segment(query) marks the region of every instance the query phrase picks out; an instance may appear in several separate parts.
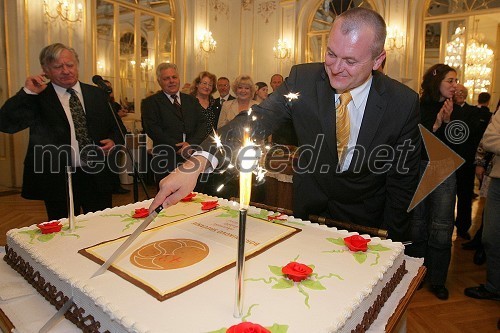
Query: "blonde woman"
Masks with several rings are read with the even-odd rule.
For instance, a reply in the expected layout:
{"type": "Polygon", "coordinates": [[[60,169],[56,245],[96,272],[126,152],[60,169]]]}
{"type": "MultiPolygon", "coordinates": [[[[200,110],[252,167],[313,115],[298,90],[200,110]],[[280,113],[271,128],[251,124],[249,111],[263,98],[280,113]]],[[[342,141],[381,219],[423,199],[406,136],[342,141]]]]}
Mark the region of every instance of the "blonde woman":
{"type": "Polygon", "coordinates": [[[217,128],[220,128],[225,125],[234,118],[242,111],[247,111],[252,105],[259,104],[252,99],[255,93],[255,86],[250,76],[246,75],[239,75],[235,80],[232,86],[232,90],[236,95],[236,99],[225,102],[222,107],[221,113],[219,119],[217,128]]]}

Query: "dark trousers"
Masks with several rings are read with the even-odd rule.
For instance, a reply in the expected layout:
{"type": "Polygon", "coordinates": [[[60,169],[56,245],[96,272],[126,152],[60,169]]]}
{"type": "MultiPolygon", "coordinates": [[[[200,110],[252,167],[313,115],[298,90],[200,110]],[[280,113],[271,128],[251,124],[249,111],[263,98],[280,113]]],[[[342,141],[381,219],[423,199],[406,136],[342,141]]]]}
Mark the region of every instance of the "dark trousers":
{"type": "MultiPolygon", "coordinates": [[[[109,185],[105,184],[101,187],[94,185],[96,176],[85,172],[78,168],[72,175],[74,210],[75,216],[80,214],[83,209],[83,213],[93,212],[112,207],[112,194],[109,185]]],[[[67,200],[46,200],[44,201],[48,217],[48,221],[55,220],[68,217],[68,204],[67,200]]]]}
{"type": "MultiPolygon", "coordinates": [[[[446,179],[420,203],[416,206],[412,212],[410,221],[411,225],[411,237],[413,243],[405,248],[405,254],[414,257],[425,257],[424,264],[427,268],[426,280],[433,285],[444,285],[447,278],[448,268],[451,261],[451,256],[453,227],[453,221],[456,193],[456,175],[452,174],[446,179]]],[[[421,164],[421,176],[428,162],[424,161],[421,164]]]]}
{"type": "Polygon", "coordinates": [[[456,171],[457,185],[457,213],[455,221],[455,224],[459,233],[466,233],[471,226],[472,212],[472,201],[474,189],[475,167],[472,163],[466,162],[456,171]]]}

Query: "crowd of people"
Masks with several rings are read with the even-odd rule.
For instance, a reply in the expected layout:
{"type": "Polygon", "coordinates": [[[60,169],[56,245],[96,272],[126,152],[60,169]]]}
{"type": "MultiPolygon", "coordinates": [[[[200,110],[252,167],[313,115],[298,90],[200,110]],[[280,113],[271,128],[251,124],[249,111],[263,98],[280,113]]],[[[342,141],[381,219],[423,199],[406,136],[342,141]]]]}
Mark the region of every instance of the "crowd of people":
{"type": "MultiPolygon", "coordinates": [[[[465,295],[476,298],[500,300],[500,170],[500,164],[495,162],[500,154],[500,116],[495,116],[487,109],[490,95],[486,93],[480,95],[477,107],[466,103],[467,89],[459,83],[456,69],[444,64],[435,64],[423,75],[420,94],[378,70],[385,61],[386,24],[380,15],[370,9],[356,8],[344,12],[335,19],[328,38],[324,63],[294,65],[285,80],[281,74],[272,75],[269,88],[265,82],[254,82],[250,76],[243,74],[232,80],[203,70],[183,91],[176,64],[162,63],[157,66],[156,75],[161,90],[142,100],[141,109],[144,132],[153,142],[152,161],[158,192],[150,208],[173,205],[194,189],[224,197],[237,196],[236,185],[219,194],[220,184],[232,184],[223,176],[225,161],[220,148],[213,146],[213,136],[216,131],[227,147],[235,147],[234,136],[241,137],[241,130],[248,121],[249,109],[259,125],[257,139],[271,138],[274,143],[307,147],[307,153],[299,153],[294,178],[294,215],[305,219],[311,214],[367,226],[386,229],[393,240],[413,242],[406,250],[409,255],[425,258],[428,288],[440,299],[447,299],[446,277],[451,258],[452,237],[455,226],[458,236],[469,240],[475,175],[485,184],[485,170],[489,172],[488,189],[480,243],[488,264],[486,284],[465,289],[465,295]],[[463,165],[445,180],[412,211],[407,211],[420,180],[430,161],[422,144],[419,123],[464,159],[463,165]],[[470,135],[458,143],[450,138],[448,125],[457,121],[465,125],[470,135]],[[478,146],[480,153],[489,152],[488,162],[477,158],[478,146]],[[292,100],[286,96],[300,91],[300,98],[292,100]]],[[[64,166],[75,167],[75,212],[86,212],[111,207],[112,184],[108,168],[91,173],[84,171],[111,154],[116,143],[122,142],[121,130],[109,111],[109,97],[99,88],[78,81],[78,56],[73,49],[58,43],[43,48],[39,58],[44,74],[28,76],[23,88],[3,105],[0,111],[0,131],[11,133],[30,128],[30,142],[24,168],[23,198],[44,200],[50,220],[67,216],[65,177],[64,166]],[[66,148],[67,157],[58,161],[61,167],[56,172],[51,167],[50,154],[39,154],[37,146],[66,148]],[[88,145],[94,147],[92,161],[85,150],[88,145]],[[39,165],[45,166],[43,173],[35,172],[39,165]]]]}

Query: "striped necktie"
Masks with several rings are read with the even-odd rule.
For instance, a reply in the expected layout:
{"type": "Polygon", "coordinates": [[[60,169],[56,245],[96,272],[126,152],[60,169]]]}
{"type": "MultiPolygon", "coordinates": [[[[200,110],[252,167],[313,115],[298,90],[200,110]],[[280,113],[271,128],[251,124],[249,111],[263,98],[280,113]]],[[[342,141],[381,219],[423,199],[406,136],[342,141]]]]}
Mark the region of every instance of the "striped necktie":
{"type": "Polygon", "coordinates": [[[181,105],[178,100],[178,96],[176,94],[172,94],[171,97],[173,99],[173,103],[176,108],[180,113],[181,111],[181,105]]]}
{"type": "MultiPolygon", "coordinates": [[[[85,147],[92,144],[88,131],[86,119],[84,110],[82,105],[74,89],[68,87],[67,92],[71,94],[69,101],[70,112],[72,117],[76,139],[78,142],[80,152],[85,147]]],[[[86,159],[83,155],[80,160],[85,161],[86,159]]]]}
{"type": "Polygon", "coordinates": [[[337,149],[339,162],[343,156],[345,148],[346,148],[349,142],[350,130],[350,125],[349,112],[347,106],[352,99],[350,92],[343,92],[340,97],[340,103],[336,109],[336,129],[337,149]]]}

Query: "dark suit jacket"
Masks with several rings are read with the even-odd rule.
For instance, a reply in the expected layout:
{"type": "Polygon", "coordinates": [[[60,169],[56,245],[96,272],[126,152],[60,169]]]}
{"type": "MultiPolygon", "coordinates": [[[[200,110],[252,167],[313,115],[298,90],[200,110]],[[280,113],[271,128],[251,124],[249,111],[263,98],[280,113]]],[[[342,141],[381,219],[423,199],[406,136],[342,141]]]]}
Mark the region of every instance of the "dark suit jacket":
{"type": "Polygon", "coordinates": [[[141,107],[143,127],[147,135],[152,139],[154,147],[153,154],[161,154],[163,158],[158,157],[154,160],[152,165],[153,171],[157,174],[164,174],[173,170],[177,164],[185,160],[175,153],[179,148],[174,145],[183,141],[183,133],[186,133],[186,141],[192,145],[199,145],[204,139],[206,135],[206,127],[201,106],[196,98],[190,95],[182,93],[180,95],[182,113],[179,113],[176,108],[162,90],[142,101],[141,107]]]}
{"type": "MultiPolygon", "coordinates": [[[[230,94],[229,93],[228,101],[231,100],[235,99],[235,97],[230,94]]],[[[220,105],[220,102],[221,98],[219,97],[215,99],[217,103],[218,101],[220,105]]]]}
{"type": "MultiPolygon", "coordinates": [[[[294,215],[306,219],[310,213],[368,226],[387,228],[392,239],[400,240],[408,239],[408,208],[418,183],[418,168],[420,159],[419,106],[418,95],[408,87],[377,72],[373,72],[373,78],[357,143],[360,147],[354,157],[348,171],[340,173],[336,171],[338,163],[335,128],[335,91],[330,85],[323,62],[293,66],[290,75],[274,94],[260,104],[252,107],[252,117],[259,118],[252,123],[244,113],[240,113],[233,122],[219,130],[222,138],[238,135],[243,123],[249,121],[255,132],[267,135],[288,120],[292,119],[301,149],[293,179],[294,191],[294,215]],[[382,158],[388,162],[376,161],[376,150],[384,147],[394,153],[387,158],[382,158]],[[298,99],[288,101],[284,96],[291,92],[300,93],[298,99]],[[404,149],[405,143],[414,150],[404,149]]],[[[207,150],[211,144],[207,141],[203,145],[207,150]]]]}
{"type": "MultiPolygon", "coordinates": [[[[67,188],[66,179],[66,166],[71,164],[69,152],[70,146],[70,125],[52,84],[48,84],[47,88],[38,95],[28,95],[22,89],[15,95],[6,101],[0,110],[0,131],[8,133],[15,133],[29,127],[29,142],[24,164],[22,197],[29,199],[52,200],[65,200],[67,188]]],[[[80,83],[84,100],[84,104],[89,135],[97,146],[102,139],[112,139],[116,142],[119,141],[119,135],[108,102],[108,95],[98,87],[80,83]]],[[[93,178],[96,191],[112,192],[108,168],[104,168],[102,172],[97,172],[93,178]]]]}

